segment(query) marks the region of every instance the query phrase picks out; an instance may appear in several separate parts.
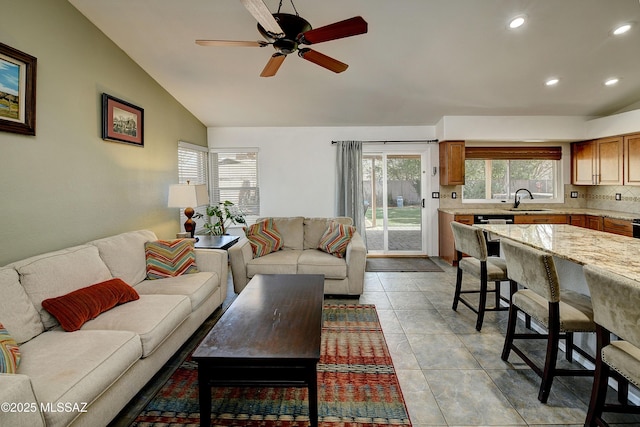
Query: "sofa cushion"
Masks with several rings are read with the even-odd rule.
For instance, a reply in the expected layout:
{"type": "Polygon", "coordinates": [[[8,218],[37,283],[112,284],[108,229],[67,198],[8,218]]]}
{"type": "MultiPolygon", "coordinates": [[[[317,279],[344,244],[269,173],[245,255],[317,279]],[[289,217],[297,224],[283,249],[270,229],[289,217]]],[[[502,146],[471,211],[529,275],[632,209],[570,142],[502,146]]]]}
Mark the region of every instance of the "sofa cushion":
{"type": "Polygon", "coordinates": [[[100,283],[76,290],[68,294],[42,301],[42,306],[57,319],[60,324],[68,333],[80,329],[83,324],[118,305],[139,299],[138,293],[134,289],[119,278],[115,278],[100,283]]]}
{"type": "Polygon", "coordinates": [[[176,277],[159,280],[145,280],[134,287],[139,294],[146,294],[183,295],[189,297],[191,304],[191,310],[194,311],[212,295],[219,287],[220,280],[217,273],[209,272],[199,272],[199,273],[184,275],[176,277]]]}
{"type": "Polygon", "coordinates": [[[157,240],[156,234],[148,230],[139,230],[125,233],[89,242],[98,248],[100,256],[109,269],[113,277],[120,278],[132,286],[146,279],[146,272],[145,243],[149,241],[153,241],[157,240]]]}
{"type": "Polygon", "coordinates": [[[317,249],[319,243],[321,238],[327,229],[330,223],[334,221],[341,224],[352,225],[352,219],[348,217],[338,217],[334,218],[304,218],[304,249],[317,249]]]}
{"type": "Polygon", "coordinates": [[[142,346],[142,358],[146,357],[153,353],[160,345],[191,313],[191,305],[188,297],[173,295],[141,295],[139,300],[115,307],[111,310],[84,324],[81,331],[100,330],[109,330],[130,331],[139,335],[142,346]]]}
{"type": "Polygon", "coordinates": [[[347,276],[347,265],[344,258],[339,258],[316,249],[309,249],[303,251],[298,260],[298,274],[324,274],[325,279],[345,279],[347,276]]]}
{"type": "MultiPolygon", "coordinates": [[[[139,336],[129,331],[78,331],[70,333],[55,329],[41,334],[21,346],[23,356],[21,362],[20,373],[29,376],[39,402],[55,404],[56,402],[91,403],[99,397],[129,369],[141,357],[142,349],[139,336]]],[[[78,412],[64,411],[44,411],[47,426],[66,426],[77,416],[78,412]]]]}
{"type": "Polygon", "coordinates": [[[302,252],[301,250],[284,250],[275,252],[263,257],[251,259],[246,265],[247,271],[247,277],[251,278],[257,274],[297,274],[297,265],[298,259],[302,252]]]}
{"type": "Polygon", "coordinates": [[[176,239],[174,240],[161,240],[145,243],[146,269],[148,279],[160,279],[168,277],[174,277],[198,272],[195,256],[193,239],[176,239]]]}
{"type": "Polygon", "coordinates": [[[33,305],[19,281],[19,277],[17,272],[13,267],[0,268],[0,323],[2,323],[19,345],[31,339],[45,330],[37,311],[33,305]]]}
{"type": "Polygon", "coordinates": [[[19,346],[7,331],[1,323],[0,325],[0,373],[16,373],[20,363],[21,355],[19,346]]]}
{"type": "Polygon", "coordinates": [[[258,258],[279,250],[283,248],[283,239],[278,228],[274,223],[273,219],[269,218],[255,223],[245,229],[245,234],[250,243],[254,258],[258,258]]]}
{"type": "Polygon", "coordinates": [[[11,264],[18,272],[21,278],[21,283],[39,314],[45,329],[51,328],[59,323],[41,306],[42,300],[66,294],[78,289],[113,278],[110,271],[100,257],[97,248],[92,245],[82,245],[40,255],[11,264]]]}
{"type": "Polygon", "coordinates": [[[342,259],[345,255],[347,247],[351,240],[356,230],[353,226],[341,224],[336,222],[331,222],[319,242],[317,249],[342,259]]]}
{"type": "Polygon", "coordinates": [[[299,250],[303,249],[303,242],[304,238],[303,233],[303,229],[304,217],[272,217],[275,225],[281,234],[283,239],[284,249],[290,249],[299,250]]]}

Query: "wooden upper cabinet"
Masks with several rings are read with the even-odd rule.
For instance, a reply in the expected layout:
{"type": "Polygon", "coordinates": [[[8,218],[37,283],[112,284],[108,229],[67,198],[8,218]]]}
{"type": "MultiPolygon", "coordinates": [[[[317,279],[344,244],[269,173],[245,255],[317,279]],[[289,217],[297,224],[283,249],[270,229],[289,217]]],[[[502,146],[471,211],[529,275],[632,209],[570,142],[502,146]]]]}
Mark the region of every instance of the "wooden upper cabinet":
{"type": "Polygon", "coordinates": [[[463,185],[465,176],[465,141],[444,141],[439,144],[440,185],[463,185]]]}
{"type": "Polygon", "coordinates": [[[628,135],[624,137],[624,172],[625,174],[624,185],[640,185],[640,134],[634,134],[632,135],[628,135]]]}
{"type": "Polygon", "coordinates": [[[588,141],[572,143],[572,184],[577,185],[623,185],[623,137],[611,137],[588,141]]]}

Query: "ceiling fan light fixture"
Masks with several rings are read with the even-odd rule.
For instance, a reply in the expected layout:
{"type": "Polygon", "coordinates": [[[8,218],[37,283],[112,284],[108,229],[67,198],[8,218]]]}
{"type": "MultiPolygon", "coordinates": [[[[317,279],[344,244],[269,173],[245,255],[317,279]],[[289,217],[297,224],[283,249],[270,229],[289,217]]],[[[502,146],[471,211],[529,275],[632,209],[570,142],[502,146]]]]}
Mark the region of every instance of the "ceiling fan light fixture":
{"type": "Polygon", "coordinates": [[[550,78],[545,81],[545,85],[548,86],[555,86],[559,83],[560,79],[556,77],[552,77],[554,78],[550,78]]]}
{"type": "Polygon", "coordinates": [[[522,26],[523,26],[526,21],[526,17],[523,15],[519,15],[510,20],[509,24],[508,24],[510,29],[516,29],[522,26]]]}
{"type": "Polygon", "coordinates": [[[619,81],[620,79],[616,77],[612,77],[605,80],[604,83],[605,86],[614,86],[619,83],[619,81]]]}
{"type": "Polygon", "coordinates": [[[612,32],[612,34],[618,36],[626,33],[631,29],[633,25],[630,23],[626,23],[616,27],[612,32]]]}

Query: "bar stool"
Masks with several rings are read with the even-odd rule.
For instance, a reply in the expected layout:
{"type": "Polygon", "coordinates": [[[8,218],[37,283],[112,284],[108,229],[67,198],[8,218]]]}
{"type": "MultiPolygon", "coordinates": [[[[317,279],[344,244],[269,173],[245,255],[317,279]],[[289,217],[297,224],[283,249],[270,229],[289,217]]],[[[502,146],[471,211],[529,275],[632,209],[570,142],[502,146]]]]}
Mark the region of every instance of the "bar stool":
{"type": "Polygon", "coordinates": [[[502,248],[506,261],[509,278],[526,287],[515,293],[510,307],[507,331],[501,358],[506,362],[512,349],[542,379],[537,399],[545,404],[548,400],[554,376],[593,376],[593,370],[564,369],[555,368],[560,339],[565,339],[566,349],[566,359],[571,363],[574,350],[590,360],[594,359],[573,344],[573,332],[594,332],[596,327],[593,318],[593,311],[589,297],[570,290],[560,290],[558,277],[552,255],[508,239],[502,239],[502,248]],[[513,341],[518,339],[547,339],[547,346],[544,367],[537,366],[513,341]],[[529,333],[515,333],[518,311],[525,313],[547,329],[547,334],[529,333]]]}
{"type": "MultiPolygon", "coordinates": [[[[477,314],[476,331],[481,330],[486,311],[507,311],[509,306],[501,307],[500,300],[510,302],[510,299],[505,298],[500,295],[500,282],[508,280],[505,260],[495,257],[489,257],[487,247],[485,235],[482,229],[454,221],[450,223],[453,232],[458,263],[457,268],[456,286],[452,308],[455,312],[460,301],[477,314]],[[480,289],[462,290],[462,281],[464,271],[480,279],[480,289]],[[462,298],[461,294],[479,294],[479,303],[477,308],[467,300],[462,298]],[[495,306],[487,308],[487,293],[495,293],[495,306]],[[496,286],[492,289],[488,289],[488,281],[493,281],[496,286]],[[464,253],[470,257],[462,258],[464,253]]],[[[510,296],[516,291],[516,282],[510,281],[510,296]]]]}
{"type": "Polygon", "coordinates": [[[591,398],[584,426],[606,426],[607,424],[602,418],[602,412],[611,412],[640,414],[640,407],[629,405],[627,399],[628,381],[640,388],[640,310],[640,286],[638,282],[593,266],[585,266],[583,270],[591,295],[596,325],[597,346],[595,374],[591,398]],[[613,375],[618,378],[618,396],[621,403],[605,403],[608,385],[608,378],[613,375]],[[620,338],[611,342],[611,333],[620,338]],[[621,394],[621,388],[625,393],[621,394]]]}

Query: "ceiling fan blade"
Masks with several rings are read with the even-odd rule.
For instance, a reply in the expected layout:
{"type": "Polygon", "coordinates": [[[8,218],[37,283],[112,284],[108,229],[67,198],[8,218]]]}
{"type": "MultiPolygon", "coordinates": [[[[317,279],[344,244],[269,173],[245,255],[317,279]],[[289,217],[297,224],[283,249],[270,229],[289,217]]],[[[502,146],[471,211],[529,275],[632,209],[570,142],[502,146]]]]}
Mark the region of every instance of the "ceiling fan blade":
{"type": "Polygon", "coordinates": [[[358,16],[352,18],[314,29],[305,32],[298,36],[299,42],[300,43],[309,45],[357,35],[367,33],[368,29],[368,24],[362,17],[358,16]]]}
{"type": "Polygon", "coordinates": [[[298,55],[303,58],[318,65],[336,73],[340,73],[344,71],[348,68],[348,65],[328,56],[314,50],[306,48],[298,50],[298,55]]]}
{"type": "Polygon", "coordinates": [[[240,0],[243,5],[262,27],[275,38],[280,38],[284,36],[284,32],[262,0],[240,0]]]}
{"type": "Polygon", "coordinates": [[[275,75],[280,67],[284,61],[286,57],[286,55],[278,53],[273,54],[260,75],[260,77],[271,77],[275,75]]]}
{"type": "Polygon", "coordinates": [[[209,46],[232,47],[263,47],[269,45],[269,43],[264,41],[246,41],[224,40],[196,40],[195,43],[201,46],[209,46]]]}

